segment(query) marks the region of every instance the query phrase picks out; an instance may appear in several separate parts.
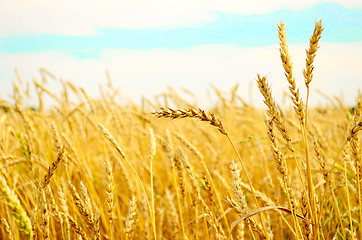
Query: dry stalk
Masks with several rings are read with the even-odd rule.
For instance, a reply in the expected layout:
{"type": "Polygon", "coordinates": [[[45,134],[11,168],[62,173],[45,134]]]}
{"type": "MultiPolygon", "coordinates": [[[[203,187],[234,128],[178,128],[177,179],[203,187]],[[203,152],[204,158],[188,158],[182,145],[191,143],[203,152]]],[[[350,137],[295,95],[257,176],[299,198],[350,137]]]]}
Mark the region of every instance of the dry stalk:
{"type": "MultiPolygon", "coordinates": [[[[150,126],[149,131],[149,150],[150,168],[150,172],[151,192],[151,205],[152,213],[151,211],[152,222],[153,226],[156,226],[155,213],[155,208],[154,191],[153,172],[153,161],[156,154],[156,139],[152,128],[150,126]]],[[[156,227],[153,227],[153,232],[155,239],[157,238],[156,229],[156,227]]]]}

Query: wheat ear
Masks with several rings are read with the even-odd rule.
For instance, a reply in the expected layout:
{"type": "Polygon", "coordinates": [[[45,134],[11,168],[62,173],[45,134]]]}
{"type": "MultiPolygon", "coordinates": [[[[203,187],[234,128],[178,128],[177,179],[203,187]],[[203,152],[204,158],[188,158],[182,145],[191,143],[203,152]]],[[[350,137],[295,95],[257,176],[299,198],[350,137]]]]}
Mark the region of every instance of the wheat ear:
{"type": "Polygon", "coordinates": [[[304,105],[301,98],[300,97],[299,90],[296,86],[296,82],[293,73],[293,69],[292,71],[293,66],[287,43],[286,34],[286,30],[285,32],[286,27],[284,23],[282,22],[278,24],[278,34],[280,41],[280,55],[283,65],[283,67],[285,71],[285,75],[289,84],[289,88],[294,106],[294,108],[301,122],[303,122],[305,117],[304,112],[304,105]]]}
{"type": "Polygon", "coordinates": [[[64,145],[60,143],[60,139],[58,134],[56,130],[55,124],[53,122],[52,127],[53,133],[56,143],[58,151],[57,157],[56,159],[48,169],[48,171],[44,177],[44,180],[42,185],[43,189],[45,189],[49,183],[52,176],[62,160],[64,159],[65,155],[65,149],[64,145]]]}
{"type": "Polygon", "coordinates": [[[136,213],[137,207],[137,200],[135,196],[134,195],[130,201],[130,204],[128,213],[127,218],[125,223],[126,227],[126,240],[131,239],[132,239],[132,233],[133,233],[136,220],[136,216],[137,212],[136,213]]]}
{"type": "Polygon", "coordinates": [[[106,175],[105,188],[107,197],[106,198],[107,204],[106,208],[108,216],[109,222],[109,239],[112,240],[112,232],[113,234],[112,227],[113,216],[114,200],[114,192],[113,173],[112,167],[109,162],[110,161],[105,160],[106,175]]]}
{"type": "Polygon", "coordinates": [[[264,102],[268,108],[268,112],[272,117],[273,121],[287,143],[288,148],[293,152],[294,152],[294,150],[291,143],[291,139],[288,134],[287,130],[284,124],[281,119],[280,113],[275,102],[274,98],[273,98],[270,86],[268,84],[265,76],[261,77],[258,73],[257,78],[257,83],[260,91],[264,98],[264,102]]]}
{"type": "Polygon", "coordinates": [[[221,122],[217,119],[213,113],[206,113],[204,110],[200,109],[195,109],[191,108],[185,109],[179,109],[175,110],[170,108],[160,108],[160,109],[152,113],[154,115],[159,118],[161,118],[161,117],[174,119],[179,118],[196,118],[202,121],[204,121],[208,122],[213,126],[217,127],[217,128],[222,134],[227,135],[227,134],[221,122]]]}
{"type": "Polygon", "coordinates": [[[5,179],[1,174],[0,177],[0,194],[4,196],[6,200],[7,204],[7,205],[11,211],[12,215],[13,215],[18,226],[20,232],[21,232],[30,239],[33,239],[33,235],[31,222],[28,216],[25,211],[21,205],[19,200],[15,193],[11,190],[7,183],[5,179]]]}
{"type": "MultiPolygon", "coordinates": [[[[316,53],[319,48],[318,44],[323,30],[322,26],[322,22],[321,20],[315,23],[315,28],[311,38],[309,42],[309,48],[306,52],[306,68],[302,71],[305,79],[305,84],[307,89],[307,93],[305,111],[305,120],[304,127],[302,126],[303,134],[303,138],[305,142],[305,146],[307,167],[307,171],[308,185],[309,189],[314,188],[310,173],[310,165],[308,153],[308,146],[306,141],[307,137],[308,108],[310,91],[309,85],[312,80],[314,67],[313,64],[316,54],[316,53]]],[[[314,200],[314,191],[309,191],[309,205],[311,205],[311,212],[314,212],[313,216],[315,224],[318,229],[319,222],[316,210],[316,204],[314,200]],[[313,199],[310,199],[312,197],[313,199]]],[[[308,237],[310,236],[309,225],[304,223],[305,232],[308,237]]],[[[306,199],[302,206],[306,207],[306,199]]],[[[319,236],[316,237],[319,238],[319,236]]]]}
{"type": "MultiPolygon", "coordinates": [[[[180,223],[183,235],[185,239],[187,239],[186,235],[185,228],[183,221],[182,208],[181,200],[179,195],[179,191],[177,190],[177,186],[176,171],[175,167],[177,167],[179,171],[179,180],[182,196],[184,196],[184,181],[182,173],[181,166],[178,167],[180,161],[179,156],[180,158],[179,149],[175,152],[174,156],[171,156],[172,152],[169,152],[169,156],[171,161],[171,166],[173,178],[173,183],[176,189],[176,195],[178,207],[180,223]]],[[[172,151],[172,145],[170,137],[168,131],[166,133],[166,149],[170,151],[172,151]]]]}
{"type": "Polygon", "coordinates": [[[92,232],[96,239],[100,239],[100,235],[98,226],[97,225],[97,220],[96,220],[92,211],[89,207],[87,203],[81,197],[76,191],[75,187],[69,182],[68,183],[68,187],[69,191],[71,194],[75,204],[87,224],[88,229],[92,232]]]}
{"type": "Polygon", "coordinates": [[[313,76],[313,72],[314,68],[313,64],[316,54],[316,53],[319,48],[318,44],[321,37],[322,31],[324,30],[322,27],[322,21],[320,20],[321,21],[315,23],[315,28],[311,38],[310,37],[309,45],[309,49],[305,51],[307,56],[306,61],[306,67],[303,71],[303,73],[305,80],[305,84],[308,89],[309,89],[309,85],[312,80],[313,76]]]}

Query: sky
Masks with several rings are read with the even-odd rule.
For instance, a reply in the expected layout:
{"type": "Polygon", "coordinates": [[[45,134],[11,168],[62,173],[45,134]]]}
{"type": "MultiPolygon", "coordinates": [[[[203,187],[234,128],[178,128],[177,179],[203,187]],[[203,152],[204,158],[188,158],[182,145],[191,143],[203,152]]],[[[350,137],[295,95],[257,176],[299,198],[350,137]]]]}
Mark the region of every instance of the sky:
{"type": "Polygon", "coordinates": [[[304,1],[266,0],[252,1],[236,0],[216,1],[210,0],[188,1],[141,0],[131,1],[82,1],[51,1],[39,0],[31,1],[1,0],[0,5],[0,99],[6,99],[13,91],[12,82],[18,81],[14,70],[16,67],[23,81],[41,80],[39,69],[44,67],[56,77],[56,81],[48,86],[56,93],[61,79],[71,81],[74,85],[82,87],[92,96],[99,97],[99,84],[106,84],[106,69],[112,78],[113,84],[125,98],[139,102],[142,96],[151,97],[166,91],[170,86],[182,94],[183,87],[195,93],[198,103],[205,104],[216,99],[211,84],[228,93],[235,84],[239,84],[238,94],[248,102],[258,105],[262,102],[256,83],[256,74],[267,75],[276,99],[283,104],[288,85],[284,76],[278,48],[277,23],[283,21],[287,26],[287,36],[297,82],[303,96],[305,96],[305,89],[302,71],[305,65],[305,52],[316,21],[322,20],[324,29],[315,61],[314,79],[311,84],[311,103],[316,104],[326,102],[326,98],[321,95],[318,89],[333,99],[333,96],[343,97],[346,103],[352,105],[362,84],[362,2],[358,0],[334,1],[304,1]]]}

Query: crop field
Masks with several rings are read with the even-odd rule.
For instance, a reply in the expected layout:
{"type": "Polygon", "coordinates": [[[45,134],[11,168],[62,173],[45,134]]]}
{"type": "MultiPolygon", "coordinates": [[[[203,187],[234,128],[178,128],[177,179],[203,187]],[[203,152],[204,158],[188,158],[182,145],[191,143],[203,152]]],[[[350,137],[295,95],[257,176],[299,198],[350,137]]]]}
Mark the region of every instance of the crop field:
{"type": "Polygon", "coordinates": [[[59,81],[45,70],[41,71],[43,78],[32,82],[36,90],[37,106],[30,108],[25,101],[29,96],[28,86],[20,78],[14,85],[13,101],[0,101],[0,239],[201,239],[362,239],[362,176],[361,163],[362,95],[358,93],[358,98],[353,106],[346,106],[340,101],[331,98],[329,103],[323,106],[308,106],[310,88],[313,88],[313,63],[323,30],[321,22],[317,22],[307,50],[303,86],[296,86],[286,38],[285,25],[278,23],[281,63],[284,68],[292,108],[281,109],[273,96],[270,80],[255,73],[256,80],[266,108],[258,108],[247,103],[236,92],[235,86],[226,97],[217,91],[219,98],[209,109],[202,109],[173,93],[165,93],[161,101],[143,99],[142,104],[120,104],[117,100],[118,94],[110,82],[104,86],[101,98],[91,98],[84,90],[66,81],[60,81],[61,89],[48,89],[48,81],[59,81]],[[306,88],[308,96],[301,96],[298,88],[306,88]],[[44,102],[45,97],[53,99],[49,107],[44,102]],[[70,93],[77,97],[70,100],[70,93]]]}

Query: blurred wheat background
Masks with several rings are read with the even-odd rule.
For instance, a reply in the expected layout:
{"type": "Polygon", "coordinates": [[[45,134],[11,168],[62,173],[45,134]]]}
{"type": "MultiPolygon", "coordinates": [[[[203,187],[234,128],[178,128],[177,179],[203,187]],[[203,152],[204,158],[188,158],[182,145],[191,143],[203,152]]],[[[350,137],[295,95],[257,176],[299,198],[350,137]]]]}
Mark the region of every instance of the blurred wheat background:
{"type": "Polygon", "coordinates": [[[278,25],[281,58],[286,77],[285,85],[289,86],[292,108],[281,109],[275,101],[270,84],[274,79],[254,74],[266,107],[258,108],[245,102],[242,96],[236,95],[237,85],[226,94],[215,88],[218,99],[207,110],[199,109],[197,104],[184,99],[173,92],[167,92],[155,100],[143,98],[142,104],[121,104],[116,100],[119,94],[112,85],[111,79],[103,86],[101,98],[90,98],[86,91],[67,81],[59,81],[61,89],[48,89],[48,83],[57,79],[45,69],[41,70],[42,79],[29,83],[23,82],[20,76],[14,86],[13,101],[2,101],[0,112],[0,196],[0,239],[252,239],[362,239],[361,151],[362,97],[359,93],[354,106],[347,106],[337,99],[330,98],[328,105],[308,107],[309,88],[313,88],[313,64],[323,29],[321,22],[317,22],[307,50],[303,89],[307,89],[307,97],[301,97],[296,84],[286,39],[285,26],[281,21],[278,25]],[[38,105],[30,108],[25,101],[29,96],[29,84],[35,84],[38,105]],[[53,98],[50,106],[44,106],[44,96],[53,98]],[[70,99],[68,94],[74,94],[76,99],[70,99]]]}

